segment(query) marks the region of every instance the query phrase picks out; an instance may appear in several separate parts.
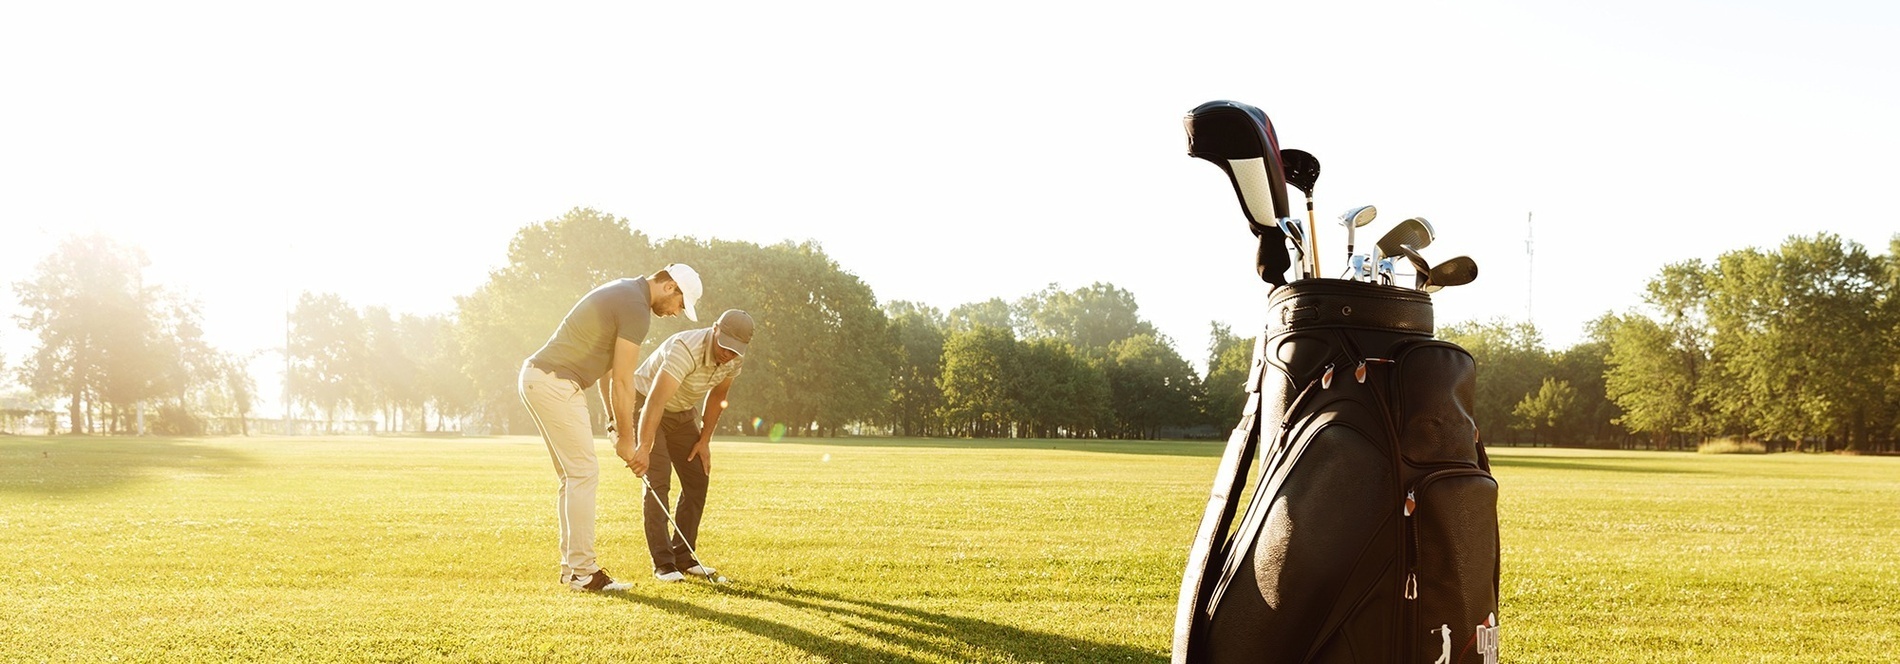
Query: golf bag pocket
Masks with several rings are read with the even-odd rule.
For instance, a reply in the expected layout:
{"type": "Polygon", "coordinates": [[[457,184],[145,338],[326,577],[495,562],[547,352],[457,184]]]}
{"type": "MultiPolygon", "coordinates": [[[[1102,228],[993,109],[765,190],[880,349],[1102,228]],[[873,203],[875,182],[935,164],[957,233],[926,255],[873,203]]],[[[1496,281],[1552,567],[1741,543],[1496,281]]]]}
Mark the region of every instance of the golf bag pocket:
{"type": "Polygon", "coordinates": [[[1488,472],[1474,468],[1442,470],[1421,477],[1409,490],[1404,503],[1407,571],[1403,591],[1408,617],[1406,639],[1417,646],[1409,649],[1417,662],[1429,662],[1440,653],[1439,645],[1447,636],[1437,631],[1450,629],[1451,653],[1471,652],[1472,642],[1489,630],[1490,645],[1495,646],[1500,562],[1500,547],[1497,518],[1498,484],[1488,472]]]}
{"type": "Polygon", "coordinates": [[[1416,467],[1459,465],[1481,468],[1486,467],[1478,448],[1475,421],[1471,414],[1475,393],[1475,363],[1471,355],[1459,346],[1445,341],[1425,340],[1406,345],[1397,354],[1390,392],[1400,453],[1407,462],[1416,467]]]}

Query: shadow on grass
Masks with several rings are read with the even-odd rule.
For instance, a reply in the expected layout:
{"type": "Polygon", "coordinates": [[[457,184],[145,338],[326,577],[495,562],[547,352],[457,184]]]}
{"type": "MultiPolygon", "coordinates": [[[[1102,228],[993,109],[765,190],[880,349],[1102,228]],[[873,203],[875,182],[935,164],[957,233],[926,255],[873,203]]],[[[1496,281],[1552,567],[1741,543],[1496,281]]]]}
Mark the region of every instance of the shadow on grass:
{"type": "Polygon", "coordinates": [[[764,590],[728,586],[707,586],[728,596],[775,603],[795,609],[824,615],[890,649],[856,643],[757,617],[707,608],[683,601],[630,594],[620,597],[672,613],[731,627],[783,643],[828,660],[850,662],[897,662],[912,663],[935,660],[964,661],[972,660],[1102,662],[1162,662],[1168,658],[1163,654],[1123,645],[1094,642],[1027,630],[973,618],[937,613],[884,603],[785,587],[764,590]],[[918,655],[929,655],[931,660],[918,659],[918,655]]]}
{"type": "Polygon", "coordinates": [[[249,456],[232,450],[205,446],[175,439],[119,437],[56,437],[52,438],[0,438],[0,493],[66,495],[110,491],[151,477],[154,471],[222,473],[256,464],[249,456]]]}
{"type": "Polygon", "coordinates": [[[1641,459],[1629,459],[1631,465],[1617,465],[1601,463],[1602,459],[1525,458],[1493,455],[1489,458],[1493,468],[1522,468],[1627,473],[1692,475],[1697,474],[1713,474],[1709,471],[1676,467],[1658,467],[1640,463],[1641,459]]]}
{"type": "Polygon", "coordinates": [[[784,438],[775,442],[756,437],[723,437],[719,440],[776,444],[789,444],[819,446],[882,448],[965,449],[995,450],[999,449],[1054,450],[1123,454],[1218,458],[1224,450],[1226,440],[1184,441],[1040,439],[886,438],[875,437],[853,438],[784,438]]]}

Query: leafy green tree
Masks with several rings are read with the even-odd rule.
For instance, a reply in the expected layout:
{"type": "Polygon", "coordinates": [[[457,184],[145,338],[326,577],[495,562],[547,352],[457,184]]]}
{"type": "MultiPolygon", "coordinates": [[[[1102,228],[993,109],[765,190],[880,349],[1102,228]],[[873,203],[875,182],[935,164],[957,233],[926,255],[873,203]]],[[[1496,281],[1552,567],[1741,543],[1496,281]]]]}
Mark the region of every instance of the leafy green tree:
{"type": "Polygon", "coordinates": [[[286,387],[293,402],[315,408],[324,414],[332,430],[338,415],[353,406],[362,404],[364,392],[361,370],[367,345],[360,315],[336,294],[315,294],[306,292],[301,295],[291,315],[290,346],[290,364],[286,387]]]}
{"type": "MultiPolygon", "coordinates": [[[[456,330],[456,323],[450,315],[432,315],[419,317],[405,316],[400,326],[405,351],[417,359],[419,378],[418,391],[426,410],[432,410],[436,418],[435,431],[445,431],[447,418],[459,418],[475,411],[479,404],[479,394],[476,384],[462,369],[469,365],[456,330]]],[[[418,423],[418,430],[426,430],[428,426],[426,413],[418,423]]]]}
{"type": "Polygon", "coordinates": [[[38,336],[38,345],[20,366],[20,380],[37,395],[65,397],[72,431],[94,433],[95,411],[114,428],[123,428],[127,409],[161,391],[159,376],[165,365],[153,342],[160,337],[157,316],[151,305],[159,291],[144,284],[143,270],[149,263],[142,251],[97,234],[69,238],[37,265],[31,279],[14,284],[24,313],[15,317],[22,327],[38,336]]]}
{"type": "Polygon", "coordinates": [[[1153,334],[1138,334],[1110,345],[1106,371],[1111,392],[1111,405],[1117,419],[1117,435],[1127,438],[1155,438],[1162,427],[1191,425],[1199,419],[1196,405],[1201,395],[1201,387],[1192,367],[1162,338],[1153,334]]]}
{"type": "Polygon", "coordinates": [[[906,301],[894,301],[885,306],[897,359],[893,372],[891,406],[886,417],[898,435],[907,436],[930,435],[936,431],[936,416],[944,407],[943,391],[940,382],[943,368],[947,321],[941,313],[934,308],[906,301]]]}
{"type": "Polygon", "coordinates": [[[1021,419],[1023,409],[1012,386],[1020,370],[1018,343],[1010,329],[989,325],[979,325],[972,328],[950,332],[945,341],[942,380],[945,408],[942,418],[951,435],[975,437],[998,437],[1012,435],[1012,423],[1021,419]]]}
{"type": "Polygon", "coordinates": [[[1134,294],[1106,283],[1098,282],[1087,287],[1064,292],[1056,283],[1019,300],[1015,306],[1013,319],[1020,322],[1019,328],[1025,338],[1051,338],[1063,340],[1089,356],[1102,357],[1113,343],[1141,334],[1156,335],[1154,326],[1140,318],[1134,294]]]}
{"type": "Polygon", "coordinates": [[[1017,348],[1018,370],[1012,377],[1012,398],[1019,407],[1020,434],[1040,438],[1094,436],[1114,422],[1110,405],[1111,392],[1106,373],[1099,364],[1082,355],[1068,341],[1044,337],[1021,343],[1017,348]]]}
{"type": "Polygon", "coordinates": [[[1015,321],[1016,313],[1002,298],[993,298],[985,301],[965,304],[953,308],[948,312],[946,329],[950,332],[968,331],[977,327],[992,327],[1010,330],[1014,333],[1018,329],[1015,321]]]}
{"type": "Polygon", "coordinates": [[[412,325],[413,316],[405,315],[399,320],[383,307],[369,307],[361,312],[364,335],[364,349],[357,372],[362,378],[363,398],[365,403],[376,407],[386,428],[391,431],[403,430],[402,415],[421,404],[418,356],[414,348],[404,336],[405,328],[412,325]]]}
{"type": "Polygon", "coordinates": [[[1537,392],[1527,396],[1514,407],[1513,414],[1517,419],[1521,429],[1530,431],[1532,444],[1548,441],[1551,434],[1562,430],[1564,426],[1575,422],[1579,417],[1577,391],[1566,382],[1553,378],[1545,378],[1537,392]]]}
{"type": "Polygon", "coordinates": [[[1488,322],[1471,322],[1448,326],[1440,331],[1440,336],[1465,348],[1475,359],[1478,372],[1473,416],[1484,440],[1490,445],[1517,440],[1512,413],[1518,403],[1538,389],[1543,379],[1552,373],[1551,353],[1544,349],[1540,332],[1529,322],[1511,322],[1498,319],[1488,322]]]}
{"type": "Polygon", "coordinates": [[[1706,362],[1696,350],[1676,346],[1679,340],[1660,324],[1644,316],[1631,316],[1620,320],[1610,331],[1611,351],[1607,361],[1606,394],[1624,412],[1615,422],[1635,433],[1646,435],[1660,449],[1670,437],[1697,432],[1703,419],[1697,403],[1698,387],[1694,367],[1706,362]]]}
{"type": "Polygon", "coordinates": [[[1562,423],[1555,432],[1556,443],[1611,443],[1627,437],[1627,432],[1614,423],[1623,413],[1608,396],[1606,381],[1611,343],[1609,333],[1619,321],[1613,314],[1606,314],[1589,324],[1585,340],[1555,355],[1554,377],[1572,386],[1577,396],[1575,419],[1562,423]]]}
{"type": "Polygon", "coordinates": [[[1247,394],[1246,385],[1252,369],[1253,349],[1257,338],[1244,338],[1234,335],[1228,326],[1215,322],[1211,326],[1207,377],[1204,381],[1208,421],[1218,429],[1233,428],[1243,410],[1247,394]]]}
{"type": "Polygon", "coordinates": [[[1891,360],[1885,339],[1893,324],[1881,318],[1887,273],[1882,261],[1868,254],[1862,246],[1826,232],[1812,237],[1792,237],[1773,253],[1753,249],[1726,253],[1718,260],[1708,299],[1714,351],[1729,391],[1723,405],[1745,407],[1747,432],[1758,437],[1792,440],[1798,448],[1807,440],[1835,441],[1851,450],[1870,444],[1873,434],[1890,430],[1885,384],[1891,360]]]}

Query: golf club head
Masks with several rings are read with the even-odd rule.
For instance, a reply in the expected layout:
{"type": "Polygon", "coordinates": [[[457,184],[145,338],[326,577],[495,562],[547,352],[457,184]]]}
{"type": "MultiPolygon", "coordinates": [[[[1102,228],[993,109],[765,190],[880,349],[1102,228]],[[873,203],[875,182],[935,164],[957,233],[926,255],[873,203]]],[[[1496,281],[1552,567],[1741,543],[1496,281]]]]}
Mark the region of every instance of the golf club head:
{"type": "Polygon", "coordinates": [[[1430,223],[1422,217],[1413,217],[1400,222],[1387,232],[1376,244],[1380,256],[1399,256],[1401,245],[1408,245],[1415,250],[1422,249],[1430,245],[1435,238],[1435,233],[1430,223]]]}
{"type": "Polygon", "coordinates": [[[1339,217],[1341,225],[1349,229],[1354,229],[1368,225],[1376,218],[1377,212],[1376,207],[1372,205],[1367,205],[1348,210],[1339,217]]]}
{"type": "Polygon", "coordinates": [[[1289,223],[1282,226],[1283,230],[1293,246],[1295,254],[1295,263],[1298,267],[1299,278],[1308,278],[1312,276],[1308,271],[1308,264],[1305,259],[1308,251],[1308,240],[1304,226],[1298,223],[1289,223]]]}
{"type": "Polygon", "coordinates": [[[1294,149],[1282,149],[1280,153],[1286,182],[1294,187],[1310,198],[1320,172],[1320,165],[1316,157],[1302,150],[1294,149]]]}
{"type": "Polygon", "coordinates": [[[1285,190],[1285,176],[1276,137],[1270,119],[1257,107],[1233,101],[1219,100],[1197,106],[1183,120],[1188,137],[1188,151],[1191,156],[1207,160],[1220,167],[1228,176],[1253,231],[1261,239],[1256,268],[1261,279],[1275,285],[1286,284],[1284,273],[1292,262],[1284,249],[1279,220],[1290,217],[1290,210],[1285,190]]]}
{"type": "Polygon", "coordinates": [[[1474,260],[1467,256],[1457,256],[1431,268],[1426,279],[1427,287],[1425,292],[1435,292],[1443,288],[1468,284],[1477,279],[1478,267],[1474,260]]]}

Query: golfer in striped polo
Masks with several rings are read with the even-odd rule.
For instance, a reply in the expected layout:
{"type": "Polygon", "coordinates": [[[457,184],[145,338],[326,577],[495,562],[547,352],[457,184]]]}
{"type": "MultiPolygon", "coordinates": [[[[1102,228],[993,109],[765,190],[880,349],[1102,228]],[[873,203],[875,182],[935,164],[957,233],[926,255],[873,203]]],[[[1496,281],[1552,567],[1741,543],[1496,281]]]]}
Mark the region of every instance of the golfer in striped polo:
{"type": "Polygon", "coordinates": [[[697,532],[705,503],[711,464],[709,444],[734,379],[741,371],[745,354],[754,332],[754,320],[745,311],[726,310],[712,327],[682,331],[670,337],[646,357],[633,376],[641,405],[636,450],[630,466],[636,474],[646,477],[653,490],[644,499],[645,532],[657,579],[668,582],[683,580],[683,573],[711,579],[718,573],[694,559],[689,549],[697,543],[697,532]],[[663,509],[670,492],[670,479],[677,471],[682,487],[676,511],[672,511],[679,533],[672,533],[663,509]]]}

